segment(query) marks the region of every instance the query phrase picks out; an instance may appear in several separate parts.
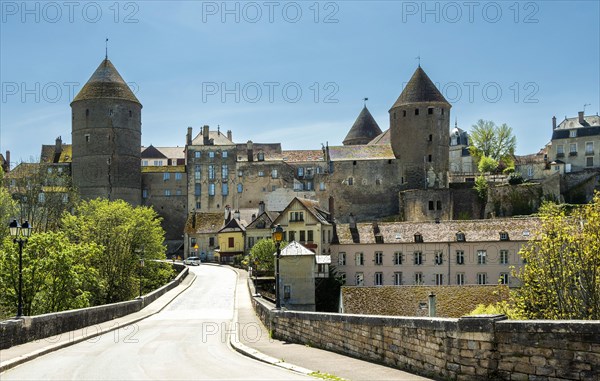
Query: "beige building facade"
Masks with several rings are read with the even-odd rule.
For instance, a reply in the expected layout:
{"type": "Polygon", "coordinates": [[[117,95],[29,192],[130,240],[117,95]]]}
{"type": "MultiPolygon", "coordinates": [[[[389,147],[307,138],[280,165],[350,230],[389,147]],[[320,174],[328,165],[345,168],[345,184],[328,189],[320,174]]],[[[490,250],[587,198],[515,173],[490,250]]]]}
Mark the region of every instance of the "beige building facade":
{"type": "MultiPolygon", "coordinates": [[[[596,168],[600,167],[600,116],[596,115],[588,116],[584,116],[584,112],[579,112],[578,117],[572,118],[565,118],[557,127],[556,122],[556,118],[553,119],[552,144],[550,150],[550,159],[559,164],[564,163],[566,173],[580,171],[585,169],[596,168]]],[[[560,172],[560,166],[556,166],[557,167],[560,172]]]]}

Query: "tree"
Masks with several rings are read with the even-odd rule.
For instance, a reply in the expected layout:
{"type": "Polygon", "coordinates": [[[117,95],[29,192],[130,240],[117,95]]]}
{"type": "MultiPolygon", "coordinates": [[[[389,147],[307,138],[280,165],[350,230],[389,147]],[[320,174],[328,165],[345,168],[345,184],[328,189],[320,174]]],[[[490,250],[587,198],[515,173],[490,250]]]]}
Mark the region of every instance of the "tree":
{"type": "Polygon", "coordinates": [[[16,204],[7,189],[4,185],[3,179],[4,175],[2,168],[0,168],[0,222],[3,226],[0,226],[0,249],[2,248],[3,242],[4,237],[8,236],[8,222],[16,216],[16,204]]]}
{"type": "MultiPolygon", "coordinates": [[[[250,262],[258,272],[267,273],[273,276],[274,272],[274,261],[275,259],[274,254],[277,250],[274,241],[271,239],[261,239],[254,245],[250,251],[250,262]]],[[[281,242],[279,247],[283,248],[288,244],[285,242],[281,242]]]]}
{"type": "Polygon", "coordinates": [[[540,209],[542,224],[539,240],[532,240],[519,252],[526,264],[515,275],[522,283],[515,296],[517,306],[531,319],[600,319],[600,193],[596,192],[592,203],[578,207],[569,216],[560,205],[545,203],[540,209]]]}
{"type": "Polygon", "coordinates": [[[492,121],[479,120],[474,126],[470,134],[471,145],[469,148],[471,154],[475,159],[478,164],[483,157],[491,158],[506,168],[514,166],[513,154],[516,148],[516,138],[513,134],[512,128],[505,124],[498,126],[492,121]]]}
{"type": "Polygon", "coordinates": [[[133,207],[122,200],[110,201],[102,199],[81,202],[74,214],[65,214],[62,220],[62,226],[71,241],[93,243],[101,248],[97,254],[90,258],[90,265],[97,269],[99,276],[99,288],[94,293],[94,304],[112,303],[130,299],[138,295],[139,286],[140,258],[144,258],[145,264],[143,272],[145,278],[142,282],[145,286],[163,284],[171,277],[172,273],[166,264],[153,263],[153,260],[165,260],[164,231],[160,224],[160,219],[153,209],[146,207],[133,207]]]}
{"type": "Polygon", "coordinates": [[[498,166],[499,163],[494,159],[490,157],[486,156],[482,156],[479,162],[478,167],[479,172],[486,173],[490,173],[496,170],[498,166]]]}

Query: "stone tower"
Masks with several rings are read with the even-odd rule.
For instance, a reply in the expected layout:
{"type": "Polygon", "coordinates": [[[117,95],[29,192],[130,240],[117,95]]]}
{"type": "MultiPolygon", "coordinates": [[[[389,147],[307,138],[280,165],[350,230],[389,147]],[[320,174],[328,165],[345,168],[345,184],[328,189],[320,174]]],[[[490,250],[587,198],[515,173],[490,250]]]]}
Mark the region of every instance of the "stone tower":
{"type": "Polygon", "coordinates": [[[401,162],[403,175],[401,181],[405,189],[444,188],[447,184],[447,174],[449,167],[449,141],[450,105],[419,65],[401,94],[390,110],[390,128],[392,149],[396,158],[401,162]]]}
{"type": "Polygon", "coordinates": [[[361,145],[366,144],[382,133],[381,129],[365,105],[355,122],[343,141],[343,145],[361,145]]]}
{"type": "Polygon", "coordinates": [[[72,174],[73,182],[83,199],[106,198],[111,200],[122,199],[133,205],[140,205],[141,198],[141,104],[111,62],[106,57],[71,103],[72,113],[72,174]]]}

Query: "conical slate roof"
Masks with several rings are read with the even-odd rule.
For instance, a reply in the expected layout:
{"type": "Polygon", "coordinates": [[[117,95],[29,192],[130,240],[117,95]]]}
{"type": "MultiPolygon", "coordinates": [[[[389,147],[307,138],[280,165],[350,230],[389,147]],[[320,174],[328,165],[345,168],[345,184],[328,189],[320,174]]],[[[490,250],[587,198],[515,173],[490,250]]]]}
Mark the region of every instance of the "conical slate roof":
{"type": "Polygon", "coordinates": [[[392,107],[393,108],[403,105],[417,103],[422,103],[439,102],[449,104],[447,101],[421,67],[419,66],[414,73],[399,97],[392,107]]]}
{"type": "Polygon", "coordinates": [[[354,145],[367,144],[374,138],[382,133],[381,129],[365,105],[355,122],[343,141],[343,145],[354,145]]]}
{"type": "Polygon", "coordinates": [[[140,103],[134,94],[111,62],[106,57],[102,62],[81,90],[73,100],[73,102],[84,100],[107,98],[127,100],[133,102],[140,103]]]}

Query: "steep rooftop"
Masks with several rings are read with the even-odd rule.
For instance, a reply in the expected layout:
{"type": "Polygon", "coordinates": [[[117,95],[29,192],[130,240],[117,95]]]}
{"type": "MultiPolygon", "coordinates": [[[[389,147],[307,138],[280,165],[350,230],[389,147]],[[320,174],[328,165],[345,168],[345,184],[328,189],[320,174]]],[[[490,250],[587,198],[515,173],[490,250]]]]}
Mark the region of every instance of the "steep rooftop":
{"type": "Polygon", "coordinates": [[[109,59],[104,59],[96,70],[74,99],[72,103],[77,101],[106,98],[111,99],[120,99],[130,101],[141,104],[109,59]]]}
{"type": "Polygon", "coordinates": [[[397,100],[392,107],[392,109],[399,106],[417,103],[426,103],[437,102],[449,104],[447,101],[421,67],[419,66],[414,73],[397,100]]]}
{"type": "Polygon", "coordinates": [[[366,144],[382,133],[381,129],[365,105],[361,111],[353,125],[343,141],[343,145],[355,145],[366,144]]]}

